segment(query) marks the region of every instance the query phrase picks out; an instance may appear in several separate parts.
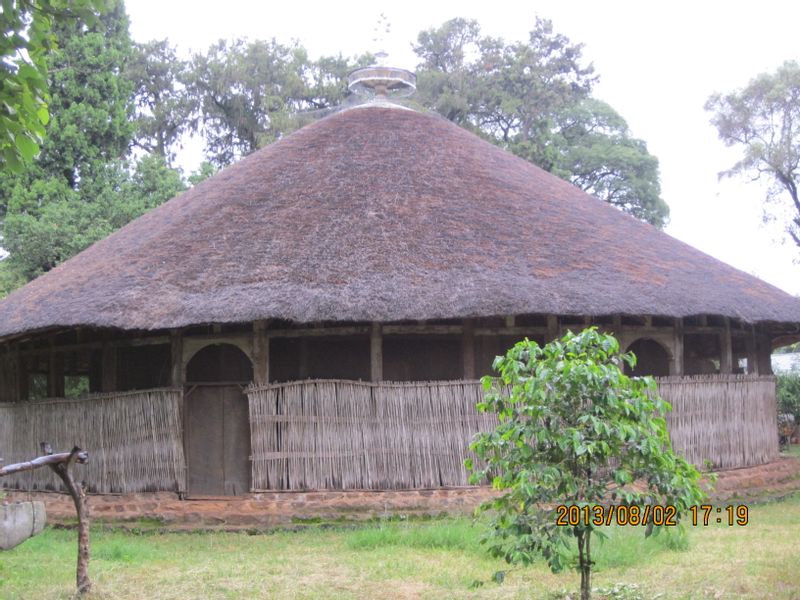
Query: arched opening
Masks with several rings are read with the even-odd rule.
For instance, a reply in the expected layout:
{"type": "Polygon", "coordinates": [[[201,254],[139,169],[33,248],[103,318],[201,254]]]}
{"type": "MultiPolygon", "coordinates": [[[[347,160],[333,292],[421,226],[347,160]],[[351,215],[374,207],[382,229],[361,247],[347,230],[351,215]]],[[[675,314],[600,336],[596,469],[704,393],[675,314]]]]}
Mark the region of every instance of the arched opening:
{"type": "Polygon", "coordinates": [[[628,348],[628,352],[633,352],[637,358],[636,368],[632,369],[626,364],[625,368],[626,375],[637,376],[648,376],[660,377],[669,375],[670,356],[663,346],[654,340],[646,338],[635,340],[628,348]]]}
{"type": "Polygon", "coordinates": [[[241,495],[250,490],[250,432],[248,402],[242,389],[253,380],[253,367],[247,355],[235,346],[228,344],[217,344],[204,347],[191,358],[186,368],[185,419],[185,442],[187,469],[187,491],[189,495],[200,496],[241,495]]]}

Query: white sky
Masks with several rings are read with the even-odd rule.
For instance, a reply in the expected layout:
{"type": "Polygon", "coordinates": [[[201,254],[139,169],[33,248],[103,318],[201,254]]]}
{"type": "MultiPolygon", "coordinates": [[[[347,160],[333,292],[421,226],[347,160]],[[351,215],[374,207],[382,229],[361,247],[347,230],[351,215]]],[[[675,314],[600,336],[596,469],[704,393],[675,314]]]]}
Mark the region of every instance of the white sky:
{"type": "MultiPolygon", "coordinates": [[[[754,2],[697,0],[672,2],[547,0],[526,3],[505,1],[371,2],[268,2],[188,0],[126,0],[133,38],[139,41],[167,38],[182,51],[203,50],[220,38],[247,37],[255,39],[299,40],[313,58],[323,54],[353,55],[375,50],[374,30],[380,14],[385,13],[392,28],[384,43],[392,64],[411,69],[417,64],[410,46],[420,30],[438,26],[456,16],[478,19],[483,33],[511,40],[526,39],[537,15],[553,20],[555,31],[567,35],[573,43],[583,43],[585,62],[592,62],[600,79],[594,94],[612,105],[628,122],[634,134],[647,142],[649,151],[660,160],[662,195],[672,209],[668,233],[742,270],[756,275],[791,293],[800,294],[800,251],[791,242],[779,243],[783,233],[779,224],[761,224],[762,187],[739,179],[718,181],[716,174],[734,164],[738,152],[723,146],[702,107],[710,94],[741,88],[759,72],[775,70],[784,60],[800,60],[796,30],[800,17],[800,2],[765,0],[754,2]]],[[[197,149],[187,149],[179,159],[186,169],[193,169],[201,158],[197,149]]]]}

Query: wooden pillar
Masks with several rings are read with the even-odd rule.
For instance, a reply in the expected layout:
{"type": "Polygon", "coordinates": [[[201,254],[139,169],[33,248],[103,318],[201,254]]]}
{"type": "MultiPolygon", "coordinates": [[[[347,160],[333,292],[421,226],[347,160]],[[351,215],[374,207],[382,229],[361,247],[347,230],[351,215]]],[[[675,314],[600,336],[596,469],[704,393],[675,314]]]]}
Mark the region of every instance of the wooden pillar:
{"type": "Polygon", "coordinates": [[[547,317],[547,337],[548,339],[544,341],[548,343],[555,340],[560,337],[559,334],[559,328],[558,315],[548,314],[547,317]]]}
{"type": "Polygon", "coordinates": [[[370,344],[370,365],[371,381],[375,382],[383,380],[383,363],[382,340],[382,335],[381,324],[377,322],[373,322],[371,327],[370,344]]]}
{"type": "Polygon", "coordinates": [[[183,362],[183,339],[180,330],[175,329],[170,332],[171,365],[170,378],[170,386],[178,388],[183,387],[185,378],[183,362]]]}
{"type": "Polygon", "coordinates": [[[117,348],[107,343],[103,345],[102,354],[102,392],[108,392],[117,391],[117,348]]]}
{"type": "Polygon", "coordinates": [[[253,326],[254,328],[253,339],[254,383],[258,385],[266,385],[269,381],[269,338],[266,332],[266,321],[256,321],[253,326]]]}
{"type": "Polygon", "coordinates": [[[474,323],[474,319],[465,319],[463,323],[462,338],[463,379],[467,380],[472,380],[476,378],[475,361],[475,350],[474,323]]]}
{"type": "Polygon", "coordinates": [[[756,338],[756,345],[758,372],[761,375],[772,375],[771,358],[772,349],[771,340],[768,336],[759,333],[756,338]]]}
{"type": "Polygon", "coordinates": [[[683,318],[677,318],[674,320],[673,331],[673,357],[670,363],[670,375],[682,375],[685,373],[684,366],[684,333],[683,318]]]}
{"type": "Polygon", "coordinates": [[[64,358],[63,353],[54,351],[51,347],[49,358],[49,364],[47,381],[48,385],[48,398],[63,398],[65,394],[64,369],[64,358]]]}
{"type": "Polygon", "coordinates": [[[757,340],[754,326],[751,326],[746,339],[747,367],[747,373],[750,375],[759,375],[760,372],[757,349],[757,340]]]}
{"type": "Polygon", "coordinates": [[[732,342],[731,337],[730,321],[729,318],[725,317],[723,330],[720,333],[720,374],[731,374],[733,370],[732,342]]]}

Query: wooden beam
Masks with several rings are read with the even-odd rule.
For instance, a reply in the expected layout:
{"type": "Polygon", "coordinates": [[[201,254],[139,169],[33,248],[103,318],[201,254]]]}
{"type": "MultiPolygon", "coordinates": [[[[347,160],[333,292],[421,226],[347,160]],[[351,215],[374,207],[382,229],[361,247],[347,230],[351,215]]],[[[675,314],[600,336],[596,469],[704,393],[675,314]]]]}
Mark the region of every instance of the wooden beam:
{"type": "Polygon", "coordinates": [[[465,319],[463,324],[462,345],[463,377],[466,380],[472,380],[476,378],[475,361],[474,319],[465,319]]]}
{"type": "Polygon", "coordinates": [[[673,341],[673,357],[670,363],[670,375],[683,375],[685,371],[684,362],[684,337],[683,318],[676,318],[674,322],[673,341]]]}
{"type": "MultiPolygon", "coordinates": [[[[351,326],[349,327],[315,328],[291,329],[266,329],[265,334],[270,338],[287,338],[310,337],[335,336],[348,336],[369,335],[371,330],[369,326],[351,326]]],[[[407,326],[412,328],[417,326],[407,326]]]]}
{"type": "Polygon", "coordinates": [[[254,380],[257,385],[263,385],[269,383],[269,339],[266,334],[266,321],[255,321],[253,325],[254,330],[253,337],[253,346],[254,380]]]}
{"type": "Polygon", "coordinates": [[[103,345],[102,354],[102,392],[111,392],[116,391],[117,383],[117,348],[109,343],[103,345]]]}
{"type": "Polygon", "coordinates": [[[516,326],[511,328],[501,327],[489,327],[475,328],[473,333],[477,336],[513,336],[521,339],[525,337],[543,336],[547,334],[548,330],[546,327],[526,326],[516,326]]]}
{"type": "Polygon", "coordinates": [[[733,370],[732,342],[731,337],[730,324],[729,320],[726,316],[724,319],[724,325],[720,334],[720,373],[725,374],[731,374],[733,370]]]}
{"type": "Polygon", "coordinates": [[[515,315],[508,315],[506,316],[505,317],[505,324],[506,328],[514,328],[515,326],[515,315]]]}
{"type": "Polygon", "coordinates": [[[183,360],[183,339],[180,329],[171,330],[170,341],[171,371],[170,372],[170,384],[174,387],[183,387],[185,379],[183,360]]]}
{"type": "Polygon", "coordinates": [[[381,324],[377,322],[373,322],[371,327],[370,340],[370,365],[371,381],[375,382],[383,380],[383,363],[382,340],[382,329],[381,324]]]}

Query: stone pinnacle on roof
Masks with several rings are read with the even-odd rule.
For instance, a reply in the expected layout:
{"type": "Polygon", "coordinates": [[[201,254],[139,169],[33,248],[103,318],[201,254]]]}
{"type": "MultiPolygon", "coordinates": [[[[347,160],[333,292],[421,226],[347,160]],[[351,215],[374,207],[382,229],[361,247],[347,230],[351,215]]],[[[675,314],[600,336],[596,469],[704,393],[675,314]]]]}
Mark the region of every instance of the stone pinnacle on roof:
{"type": "Polygon", "coordinates": [[[407,70],[386,65],[387,53],[380,51],[376,53],[377,63],[372,65],[354,70],[348,77],[348,87],[353,93],[371,95],[377,100],[388,100],[390,96],[397,98],[412,95],[416,89],[416,78],[415,74],[407,70]]]}

